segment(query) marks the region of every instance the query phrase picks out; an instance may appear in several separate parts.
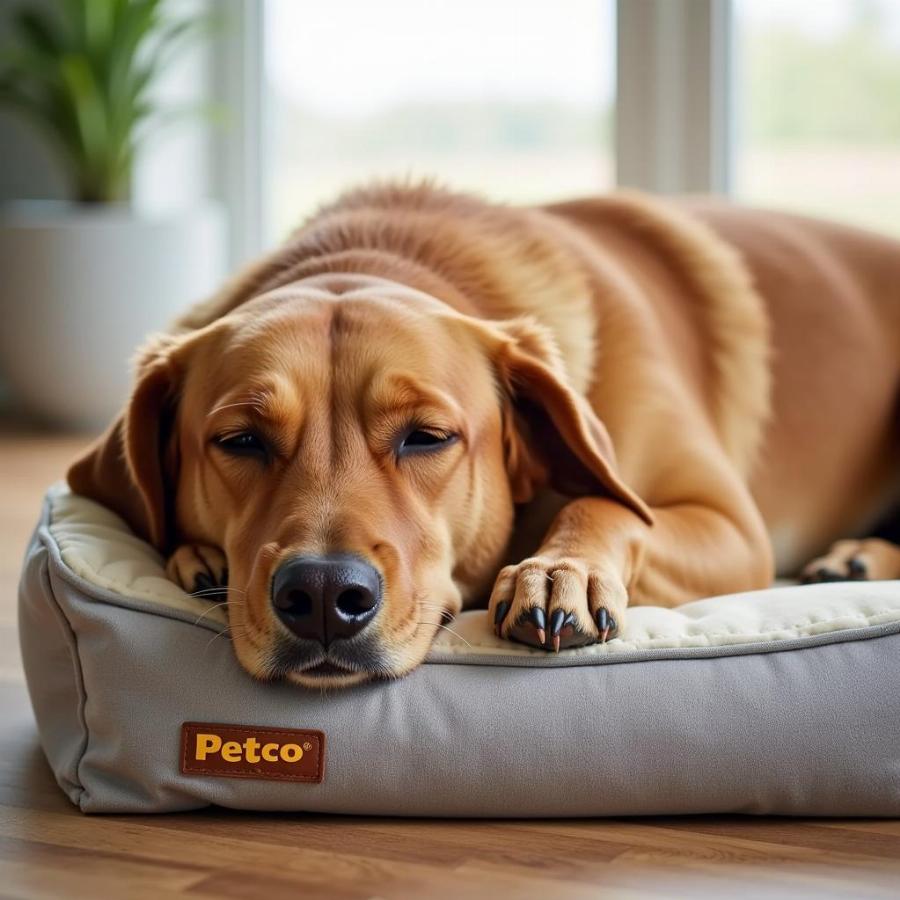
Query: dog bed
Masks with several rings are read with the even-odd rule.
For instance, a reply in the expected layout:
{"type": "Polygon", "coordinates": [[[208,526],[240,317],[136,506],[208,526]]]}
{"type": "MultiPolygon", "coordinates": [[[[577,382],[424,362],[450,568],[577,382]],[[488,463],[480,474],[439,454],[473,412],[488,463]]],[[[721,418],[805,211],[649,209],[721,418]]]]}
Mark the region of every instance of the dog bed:
{"type": "Polygon", "coordinates": [[[896,816],[900,807],[900,582],[844,583],[785,587],[694,602],[676,609],[633,607],[622,636],[606,644],[549,654],[494,639],[483,611],[464,613],[437,641],[426,663],[404,679],[325,693],[255,681],[240,668],[230,647],[223,609],[187,595],[165,578],[162,559],[113,513],[58,486],[49,491],[27,558],[20,588],[20,633],[27,679],[43,749],[62,790],[84,812],[164,812],[219,805],[241,809],[428,816],[583,816],[692,813],[896,816]]]}

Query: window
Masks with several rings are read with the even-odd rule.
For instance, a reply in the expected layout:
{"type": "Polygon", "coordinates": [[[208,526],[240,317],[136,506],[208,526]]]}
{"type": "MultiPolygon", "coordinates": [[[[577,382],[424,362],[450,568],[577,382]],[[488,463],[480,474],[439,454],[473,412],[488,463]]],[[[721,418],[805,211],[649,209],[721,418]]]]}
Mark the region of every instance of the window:
{"type": "Polygon", "coordinates": [[[738,137],[735,169],[737,198],[757,204],[790,208],[900,234],[900,2],[891,0],[736,0],[738,137]]]}
{"type": "Polygon", "coordinates": [[[383,3],[343,0],[314,4],[292,0],[229,0],[244,22],[221,64],[226,102],[237,111],[238,137],[221,145],[222,190],[231,211],[233,259],[239,263],[280,239],[318,206],[349,186],[375,178],[435,176],[450,185],[512,202],[528,202],[603,191],[620,183],[660,192],[729,190],[741,202],[800,210],[900,234],[900,0],[565,0],[492,3],[481,0],[391,0],[383,3]]]}
{"type": "Polygon", "coordinates": [[[495,199],[526,202],[601,191],[612,186],[611,133],[614,69],[613,0],[519,0],[514,4],[467,0],[392,0],[386,4],[339,0],[315,4],[286,0],[268,0],[265,6],[264,52],[269,128],[269,156],[263,173],[267,183],[269,233],[276,239],[344,187],[375,177],[436,176],[454,187],[484,192],[495,199]]]}

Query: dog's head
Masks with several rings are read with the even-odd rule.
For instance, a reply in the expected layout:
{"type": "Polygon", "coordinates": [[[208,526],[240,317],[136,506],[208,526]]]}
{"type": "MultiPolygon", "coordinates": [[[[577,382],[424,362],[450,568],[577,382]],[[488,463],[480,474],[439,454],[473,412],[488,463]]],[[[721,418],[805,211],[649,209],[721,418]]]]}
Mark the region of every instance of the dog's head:
{"type": "Polygon", "coordinates": [[[390,282],[356,276],[323,276],[270,292],[194,333],[155,338],[140,358],[137,384],[124,415],[69,474],[71,487],[118,510],[136,531],[167,553],[183,542],[212,545],[225,551],[229,573],[228,614],[235,651],[246,670],[261,678],[284,677],[303,685],[344,686],[370,677],[403,675],[422,661],[443,618],[457,614],[465,599],[488,592],[511,534],[514,509],[548,481],[564,492],[611,494],[642,513],[644,507],[614,475],[608,435],[583,399],[569,388],[548,333],[530,320],[490,323],[460,315],[431,297],[390,282]]]}

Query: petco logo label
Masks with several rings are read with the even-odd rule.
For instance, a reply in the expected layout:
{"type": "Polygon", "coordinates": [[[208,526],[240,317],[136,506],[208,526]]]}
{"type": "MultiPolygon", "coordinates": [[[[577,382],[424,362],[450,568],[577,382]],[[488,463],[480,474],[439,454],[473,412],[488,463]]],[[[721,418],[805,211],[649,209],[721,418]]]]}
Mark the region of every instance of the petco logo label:
{"type": "Polygon", "coordinates": [[[181,758],[181,772],[185,774],[311,782],[322,782],[324,775],[324,758],[325,736],[321,731],[250,727],[231,725],[189,722],[182,725],[181,758]]]}

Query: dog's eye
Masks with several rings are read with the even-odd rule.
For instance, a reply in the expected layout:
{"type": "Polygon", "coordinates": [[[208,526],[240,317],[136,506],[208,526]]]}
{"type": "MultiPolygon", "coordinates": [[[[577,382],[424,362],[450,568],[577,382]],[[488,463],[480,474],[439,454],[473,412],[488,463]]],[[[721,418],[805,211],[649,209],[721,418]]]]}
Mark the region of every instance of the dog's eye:
{"type": "Polygon", "coordinates": [[[235,455],[256,456],[265,457],[267,450],[265,443],[255,434],[251,432],[243,432],[220,437],[215,440],[216,445],[226,452],[235,455]]]}
{"type": "Polygon", "coordinates": [[[433,451],[448,446],[456,441],[458,435],[451,433],[428,429],[415,429],[407,434],[400,443],[399,450],[400,455],[413,453],[433,451]]]}

